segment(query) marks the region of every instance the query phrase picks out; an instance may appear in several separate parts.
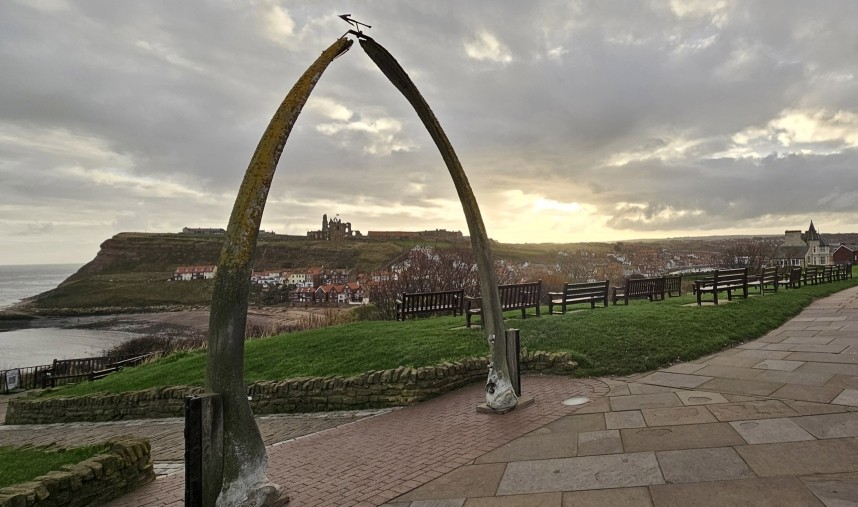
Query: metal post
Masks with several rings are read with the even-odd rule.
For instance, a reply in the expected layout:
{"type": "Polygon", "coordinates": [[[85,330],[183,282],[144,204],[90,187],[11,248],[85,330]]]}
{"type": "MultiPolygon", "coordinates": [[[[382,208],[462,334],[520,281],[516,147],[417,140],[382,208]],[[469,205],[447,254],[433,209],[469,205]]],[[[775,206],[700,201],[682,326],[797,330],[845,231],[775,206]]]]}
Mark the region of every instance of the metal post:
{"type": "Polygon", "coordinates": [[[521,397],[520,368],[519,360],[520,356],[520,333],[519,329],[508,329],[506,332],[506,343],[507,359],[509,366],[510,379],[515,393],[517,397],[521,397]]]}
{"type": "Polygon", "coordinates": [[[214,507],[221,488],[223,465],[223,433],[222,400],[220,394],[206,394],[186,398],[185,409],[185,505],[189,507],[214,507]]]}

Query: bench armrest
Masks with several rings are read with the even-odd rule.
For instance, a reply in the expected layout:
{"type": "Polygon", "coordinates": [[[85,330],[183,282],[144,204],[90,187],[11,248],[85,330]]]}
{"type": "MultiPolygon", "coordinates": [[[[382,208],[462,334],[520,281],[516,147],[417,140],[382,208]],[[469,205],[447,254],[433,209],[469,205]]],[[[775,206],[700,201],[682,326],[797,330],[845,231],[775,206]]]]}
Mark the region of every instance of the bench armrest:
{"type": "Polygon", "coordinates": [[[548,295],[551,296],[561,296],[565,293],[561,292],[548,292],[548,295]]]}

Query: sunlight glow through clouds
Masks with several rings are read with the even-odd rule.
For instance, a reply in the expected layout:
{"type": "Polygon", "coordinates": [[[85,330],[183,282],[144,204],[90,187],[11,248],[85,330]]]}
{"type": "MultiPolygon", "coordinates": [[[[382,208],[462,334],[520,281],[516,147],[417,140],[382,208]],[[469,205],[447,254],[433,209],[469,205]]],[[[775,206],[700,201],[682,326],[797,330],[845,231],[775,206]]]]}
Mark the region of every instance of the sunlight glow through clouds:
{"type": "Polygon", "coordinates": [[[509,49],[503,44],[492,34],[484,30],[480,30],[476,35],[474,40],[465,43],[465,51],[467,56],[473,59],[481,61],[487,60],[498,63],[510,63],[513,59],[512,55],[509,49]]]}
{"type": "Polygon", "coordinates": [[[178,183],[140,176],[131,175],[122,170],[90,169],[76,166],[62,169],[61,172],[80,179],[86,182],[101,185],[123,188],[135,194],[151,197],[180,197],[184,198],[189,197],[201,198],[208,195],[192,189],[178,183]]]}

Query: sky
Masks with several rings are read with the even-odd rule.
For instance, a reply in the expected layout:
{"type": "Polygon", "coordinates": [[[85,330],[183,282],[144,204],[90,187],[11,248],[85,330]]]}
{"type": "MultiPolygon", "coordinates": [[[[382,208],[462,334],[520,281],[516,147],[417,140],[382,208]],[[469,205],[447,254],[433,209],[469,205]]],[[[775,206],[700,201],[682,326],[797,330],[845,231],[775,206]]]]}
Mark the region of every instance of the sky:
{"type": "MultiPolygon", "coordinates": [[[[504,242],[575,242],[731,234],[778,234],[814,223],[822,233],[858,232],[858,1],[543,1],[250,1],[2,0],[0,12],[0,264],[83,263],[94,257],[101,242],[120,232],[178,232],[184,227],[225,227],[244,171],[267,123],[294,82],[324,49],[350,28],[336,15],[346,13],[373,27],[365,32],[389,50],[415,82],[453,143],[478,200],[489,236],[504,242]]],[[[263,230],[299,235],[321,227],[321,215],[338,216],[359,230],[467,230],[461,206],[441,157],[412,108],[356,44],[326,70],[297,121],[280,160],[263,218],[263,230]]]]}

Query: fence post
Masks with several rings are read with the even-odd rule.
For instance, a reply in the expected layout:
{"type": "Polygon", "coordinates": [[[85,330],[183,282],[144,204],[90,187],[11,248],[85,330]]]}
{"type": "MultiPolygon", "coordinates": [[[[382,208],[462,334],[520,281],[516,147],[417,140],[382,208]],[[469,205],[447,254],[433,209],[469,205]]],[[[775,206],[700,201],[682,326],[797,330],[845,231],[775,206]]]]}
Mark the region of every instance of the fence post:
{"type": "Polygon", "coordinates": [[[222,400],[220,394],[205,394],[185,398],[185,426],[184,430],[185,446],[185,505],[189,507],[214,507],[221,489],[223,464],[223,433],[222,400]]]}
{"type": "Polygon", "coordinates": [[[508,329],[506,332],[506,342],[507,360],[509,367],[510,378],[512,386],[517,397],[521,397],[520,368],[519,357],[520,359],[520,333],[519,329],[508,329]]]}

